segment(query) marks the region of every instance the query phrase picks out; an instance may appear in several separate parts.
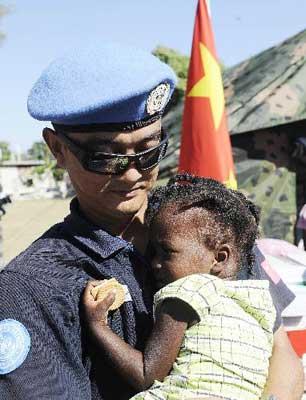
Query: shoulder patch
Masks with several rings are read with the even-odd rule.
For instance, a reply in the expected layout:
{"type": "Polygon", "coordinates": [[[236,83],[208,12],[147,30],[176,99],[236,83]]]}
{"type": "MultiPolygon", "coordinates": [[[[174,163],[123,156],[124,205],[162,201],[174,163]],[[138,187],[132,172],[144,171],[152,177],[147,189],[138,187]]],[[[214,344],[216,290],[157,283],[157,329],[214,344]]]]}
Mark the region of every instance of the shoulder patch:
{"type": "Polygon", "coordinates": [[[25,360],[29,352],[31,345],[31,340],[30,335],[28,331],[23,324],[16,320],[10,319],[5,319],[0,321],[0,375],[3,375],[13,371],[19,367],[25,360]]]}

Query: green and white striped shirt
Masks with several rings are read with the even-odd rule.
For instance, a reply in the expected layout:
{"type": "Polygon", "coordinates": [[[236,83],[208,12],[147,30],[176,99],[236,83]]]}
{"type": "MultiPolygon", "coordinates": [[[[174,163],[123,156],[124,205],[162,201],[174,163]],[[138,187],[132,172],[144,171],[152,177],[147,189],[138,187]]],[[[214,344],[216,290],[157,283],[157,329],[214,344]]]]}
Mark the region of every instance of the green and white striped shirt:
{"type": "Polygon", "coordinates": [[[269,363],[269,359],[272,353],[273,339],[273,326],[275,318],[275,311],[269,291],[269,282],[262,280],[226,281],[207,274],[196,274],[187,276],[168,285],[155,294],[155,309],[158,313],[158,306],[167,298],[177,298],[189,304],[199,316],[199,322],[186,330],[184,338],[177,358],[170,374],[163,382],[156,381],[149,389],[133,397],[134,400],[144,399],[148,400],[159,399],[175,400],[190,399],[203,399],[210,396],[226,400],[260,400],[267,379],[269,363]]]}

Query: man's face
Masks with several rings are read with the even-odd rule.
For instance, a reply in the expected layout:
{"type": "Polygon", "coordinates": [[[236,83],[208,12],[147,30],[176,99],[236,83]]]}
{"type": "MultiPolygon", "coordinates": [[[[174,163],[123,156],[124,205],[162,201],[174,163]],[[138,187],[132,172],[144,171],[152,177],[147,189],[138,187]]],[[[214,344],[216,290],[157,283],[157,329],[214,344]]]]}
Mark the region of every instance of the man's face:
{"type": "MultiPolygon", "coordinates": [[[[75,156],[65,144],[63,147],[63,157],[61,161],[57,158],[59,165],[67,170],[81,205],[99,214],[99,215],[108,217],[124,215],[133,215],[139,211],[146,202],[148,193],[157,179],[158,171],[158,167],[143,171],[137,170],[134,163],[130,164],[129,168],[120,175],[103,175],[85,170],[75,156]]],[[[99,151],[107,153],[130,154],[141,152],[158,145],[161,137],[161,121],[156,121],[155,123],[137,130],[131,132],[95,133],[71,133],[66,135],[81,146],[93,151],[99,151]]]]}

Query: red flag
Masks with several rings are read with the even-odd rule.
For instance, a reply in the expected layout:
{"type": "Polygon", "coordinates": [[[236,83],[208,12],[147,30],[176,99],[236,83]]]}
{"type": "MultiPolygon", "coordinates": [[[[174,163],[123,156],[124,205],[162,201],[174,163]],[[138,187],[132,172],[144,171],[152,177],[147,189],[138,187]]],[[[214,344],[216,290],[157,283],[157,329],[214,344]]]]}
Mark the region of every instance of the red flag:
{"type": "Polygon", "coordinates": [[[210,17],[206,0],[199,0],[197,10],[193,36],[192,52],[190,60],[183,118],[183,127],[180,156],[179,171],[191,173],[198,176],[210,177],[225,183],[228,187],[237,188],[234,172],[234,165],[232,156],[231,145],[226,123],[225,106],[221,70],[217,59],[210,17]]]}

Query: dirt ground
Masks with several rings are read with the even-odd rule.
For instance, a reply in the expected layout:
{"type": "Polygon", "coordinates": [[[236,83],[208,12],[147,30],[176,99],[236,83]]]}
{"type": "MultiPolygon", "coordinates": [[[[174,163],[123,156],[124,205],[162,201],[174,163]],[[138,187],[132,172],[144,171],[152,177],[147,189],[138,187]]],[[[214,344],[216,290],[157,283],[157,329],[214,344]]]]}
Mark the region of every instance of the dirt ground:
{"type": "Polygon", "coordinates": [[[15,201],[6,207],[6,215],[3,216],[1,220],[3,239],[3,253],[4,263],[8,262],[22,251],[52,225],[60,221],[68,214],[70,199],[60,200],[62,199],[43,199],[39,200],[29,200],[15,201]]]}

